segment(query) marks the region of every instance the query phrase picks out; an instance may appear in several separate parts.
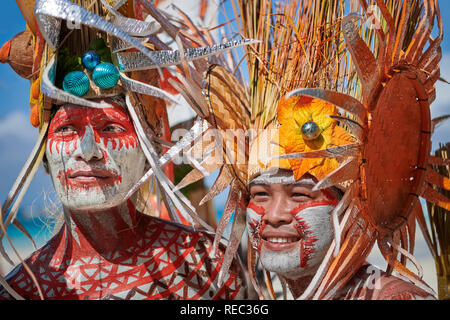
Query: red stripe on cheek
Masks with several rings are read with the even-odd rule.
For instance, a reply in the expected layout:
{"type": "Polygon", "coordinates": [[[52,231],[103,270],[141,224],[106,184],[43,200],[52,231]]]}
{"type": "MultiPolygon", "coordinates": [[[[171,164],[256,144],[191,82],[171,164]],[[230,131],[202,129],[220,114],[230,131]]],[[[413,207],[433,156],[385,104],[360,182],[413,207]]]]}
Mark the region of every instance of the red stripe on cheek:
{"type": "Polygon", "coordinates": [[[64,142],[64,150],[67,156],[68,155],[70,154],[70,141],[66,141],[68,142],[64,142]]]}
{"type": "Polygon", "coordinates": [[[262,221],[261,220],[265,213],[265,208],[261,206],[256,205],[255,203],[250,201],[247,207],[257,214],[260,218],[256,219],[251,218],[251,221],[248,221],[249,225],[252,229],[249,230],[250,234],[251,234],[252,246],[253,247],[259,252],[261,251],[261,234],[264,229],[266,225],[266,223],[262,221]]]}
{"type": "Polygon", "coordinates": [[[256,205],[255,203],[250,201],[247,207],[251,209],[256,213],[261,216],[263,216],[265,212],[265,211],[264,207],[256,205]]]}
{"type": "Polygon", "coordinates": [[[302,237],[300,249],[300,267],[305,268],[307,264],[311,257],[315,252],[314,244],[319,240],[312,235],[312,231],[310,229],[309,225],[301,218],[297,218],[297,223],[295,227],[301,236],[302,237]]]}
{"type": "Polygon", "coordinates": [[[298,206],[291,210],[290,214],[294,215],[298,214],[301,211],[311,207],[328,205],[332,206],[336,206],[338,202],[335,200],[324,199],[322,200],[312,201],[301,203],[298,206]]]}
{"type": "Polygon", "coordinates": [[[49,149],[50,154],[54,153],[53,152],[52,149],[54,141],[54,140],[49,138],[48,137],[47,142],[49,149]]]}
{"type": "Polygon", "coordinates": [[[73,142],[73,149],[76,149],[78,145],[78,141],[80,138],[80,136],[83,137],[85,133],[85,127],[83,127],[76,133],[65,135],[55,132],[58,127],[56,126],[53,131],[49,131],[47,141],[49,148],[50,154],[53,154],[53,146],[55,146],[57,155],[61,153],[62,148],[66,154],[70,154],[70,143],[73,142]]]}
{"type": "Polygon", "coordinates": [[[259,225],[258,234],[260,237],[264,229],[267,225],[268,224],[264,221],[260,221],[259,225]]]}
{"type": "Polygon", "coordinates": [[[100,134],[93,128],[94,139],[97,144],[100,144],[101,143],[100,134]]]}
{"type": "Polygon", "coordinates": [[[136,134],[134,132],[132,133],[128,132],[126,133],[104,134],[102,135],[104,148],[107,148],[109,141],[111,141],[111,148],[114,150],[119,151],[124,147],[127,149],[135,148],[138,146],[138,142],[136,134]]]}
{"type": "Polygon", "coordinates": [[[136,140],[136,136],[134,135],[128,134],[127,136],[123,136],[118,138],[119,144],[118,150],[120,151],[122,148],[123,147],[125,146],[126,149],[130,149],[130,147],[134,147],[137,145],[136,140]]]}

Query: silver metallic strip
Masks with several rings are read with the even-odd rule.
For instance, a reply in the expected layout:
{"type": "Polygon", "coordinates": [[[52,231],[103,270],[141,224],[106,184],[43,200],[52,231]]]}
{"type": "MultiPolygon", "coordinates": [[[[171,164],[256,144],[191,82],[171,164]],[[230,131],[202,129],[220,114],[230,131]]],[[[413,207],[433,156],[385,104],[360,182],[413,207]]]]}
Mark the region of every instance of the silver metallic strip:
{"type": "Polygon", "coordinates": [[[35,13],[38,24],[43,35],[53,49],[57,48],[57,42],[54,37],[54,30],[56,29],[59,34],[59,29],[57,25],[49,25],[47,21],[48,17],[66,20],[72,22],[72,27],[78,24],[82,24],[99,29],[121,39],[141,51],[143,55],[153,61],[153,55],[151,51],[125,32],[111,23],[80,6],[73,3],[67,0],[36,0],[35,13]]]}
{"type": "Polygon", "coordinates": [[[304,178],[300,180],[296,181],[294,175],[292,171],[274,169],[264,172],[250,181],[249,184],[294,184],[298,185],[314,187],[316,184],[313,179],[309,178],[304,178]]]}
{"type": "Polygon", "coordinates": [[[122,15],[112,7],[104,0],[100,0],[105,7],[113,16],[111,21],[114,25],[127,33],[132,36],[147,36],[156,32],[160,29],[160,25],[153,19],[153,21],[144,21],[126,17],[122,15]]]}
{"type": "MultiPolygon", "coordinates": [[[[160,168],[162,168],[185,148],[189,145],[199,137],[209,128],[209,124],[204,120],[197,120],[187,134],[172,147],[159,159],[158,164],[160,168]]],[[[151,167],[144,175],[132,188],[127,194],[124,199],[127,199],[133,194],[148,180],[154,175],[153,169],[151,167]]]]}
{"type": "MultiPolygon", "coordinates": [[[[47,12],[51,12],[58,11],[58,7],[62,5],[56,1],[49,1],[37,0],[35,6],[35,17],[41,33],[47,43],[54,49],[58,46],[59,42],[59,37],[61,26],[61,21],[51,15],[48,15],[47,12]]],[[[71,11],[65,12],[68,20],[71,20],[71,11]]]]}
{"type": "Polygon", "coordinates": [[[130,101],[128,93],[126,99],[128,110],[132,119],[143,151],[151,167],[153,168],[155,176],[163,190],[162,190],[169,198],[182,216],[193,225],[193,222],[196,221],[204,227],[208,232],[214,232],[214,228],[212,227],[196,214],[195,209],[187,198],[179,191],[172,191],[175,187],[171,181],[167,177],[161,169],[159,165],[159,160],[156,151],[146,135],[137,115],[130,101]]]}
{"type": "Polygon", "coordinates": [[[123,86],[124,86],[125,90],[134,92],[147,95],[156,97],[168,100],[173,103],[177,103],[174,97],[169,94],[161,89],[133,79],[127,77],[124,73],[120,72],[121,77],[123,86]]]}
{"type": "Polygon", "coordinates": [[[113,6],[114,10],[117,10],[121,8],[119,7],[121,7],[128,1],[126,0],[116,0],[115,4],[113,6]]]}
{"type": "MultiPolygon", "coordinates": [[[[133,48],[133,46],[127,42],[119,38],[115,37],[114,37],[112,41],[112,47],[111,49],[112,53],[116,53],[120,51],[123,51],[128,49],[133,48]]],[[[137,41],[138,41],[142,44],[147,42],[148,40],[148,38],[144,37],[132,37],[137,41]]]]}
{"type": "MultiPolygon", "coordinates": [[[[151,52],[151,60],[140,52],[128,52],[118,53],[117,56],[120,70],[125,72],[130,71],[144,70],[156,67],[163,67],[178,64],[182,61],[179,50],[163,50],[161,51],[155,51],[151,52]]],[[[236,40],[210,46],[195,48],[189,48],[184,50],[184,58],[188,61],[190,61],[218,54],[227,50],[255,43],[260,41],[250,39],[245,39],[241,40],[236,40]]]]}

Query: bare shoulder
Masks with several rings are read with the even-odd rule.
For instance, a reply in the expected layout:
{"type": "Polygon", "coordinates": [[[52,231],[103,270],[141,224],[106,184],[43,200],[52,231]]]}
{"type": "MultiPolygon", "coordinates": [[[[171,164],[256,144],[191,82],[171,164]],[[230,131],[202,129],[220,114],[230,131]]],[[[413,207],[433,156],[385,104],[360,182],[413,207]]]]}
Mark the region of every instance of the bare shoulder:
{"type": "Polygon", "coordinates": [[[386,276],[382,278],[381,287],[377,295],[377,300],[436,300],[436,297],[430,293],[429,293],[410,282],[406,281],[394,276],[386,276]]]}
{"type": "Polygon", "coordinates": [[[420,288],[411,282],[387,273],[375,266],[368,264],[364,264],[336,297],[339,299],[348,300],[352,299],[363,300],[434,300],[436,299],[435,295],[420,288]]]}

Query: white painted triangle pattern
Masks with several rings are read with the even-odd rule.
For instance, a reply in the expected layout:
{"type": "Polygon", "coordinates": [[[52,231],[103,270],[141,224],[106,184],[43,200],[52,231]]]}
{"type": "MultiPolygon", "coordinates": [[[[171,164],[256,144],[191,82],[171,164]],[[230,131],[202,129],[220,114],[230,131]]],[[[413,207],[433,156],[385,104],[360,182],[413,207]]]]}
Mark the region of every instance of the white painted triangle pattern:
{"type": "Polygon", "coordinates": [[[88,277],[92,277],[92,275],[99,269],[95,268],[85,268],[83,269],[84,273],[88,275],[88,277]]]}

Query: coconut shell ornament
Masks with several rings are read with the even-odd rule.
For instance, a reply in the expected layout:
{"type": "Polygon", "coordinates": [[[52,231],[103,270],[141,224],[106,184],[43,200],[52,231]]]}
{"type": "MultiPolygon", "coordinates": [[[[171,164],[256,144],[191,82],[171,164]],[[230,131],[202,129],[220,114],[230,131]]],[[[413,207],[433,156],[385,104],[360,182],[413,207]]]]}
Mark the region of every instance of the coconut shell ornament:
{"type": "Polygon", "coordinates": [[[27,30],[19,33],[10,40],[5,43],[0,50],[0,62],[4,63],[8,63],[15,72],[20,76],[26,79],[30,79],[32,74],[33,60],[33,53],[34,49],[33,44],[33,35],[31,31],[27,30]]]}

